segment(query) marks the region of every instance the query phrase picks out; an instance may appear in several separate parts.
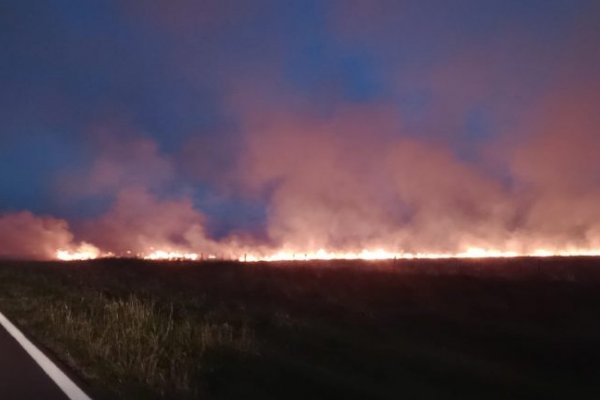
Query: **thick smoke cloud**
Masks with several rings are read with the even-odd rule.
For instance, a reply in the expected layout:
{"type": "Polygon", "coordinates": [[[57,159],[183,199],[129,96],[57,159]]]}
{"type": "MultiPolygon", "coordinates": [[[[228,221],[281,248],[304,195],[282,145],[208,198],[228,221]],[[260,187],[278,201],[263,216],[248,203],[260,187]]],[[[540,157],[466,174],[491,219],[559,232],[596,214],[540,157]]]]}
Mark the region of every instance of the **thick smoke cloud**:
{"type": "Polygon", "coordinates": [[[109,195],[116,195],[119,191],[134,186],[157,189],[175,179],[175,170],[169,157],[162,153],[154,140],[142,134],[130,124],[122,121],[113,121],[90,128],[86,133],[89,139],[87,152],[91,157],[82,169],[65,169],[56,180],[56,184],[59,194],[69,199],[74,198],[78,199],[109,195]]]}
{"type": "Polygon", "coordinates": [[[144,255],[158,250],[162,251],[183,253],[195,251],[201,251],[207,254],[214,254],[216,247],[215,243],[207,239],[204,230],[204,217],[193,206],[189,199],[159,200],[143,188],[129,188],[119,192],[116,201],[108,212],[97,219],[86,221],[83,236],[100,247],[120,256],[135,256],[144,255]]]}
{"type": "Polygon", "coordinates": [[[293,247],[300,252],[313,251],[324,248],[340,251],[349,251],[366,248],[384,248],[395,251],[455,252],[469,246],[503,243],[507,235],[506,229],[512,213],[510,199],[503,187],[439,145],[401,136],[402,128],[392,113],[354,108],[326,120],[309,120],[290,117],[270,118],[250,128],[244,165],[245,182],[252,188],[274,186],[270,200],[269,233],[278,245],[293,247]]]}
{"type": "Polygon", "coordinates": [[[160,151],[156,142],[140,134],[128,124],[117,123],[94,129],[93,133],[96,156],[85,169],[76,173],[69,171],[60,179],[61,188],[70,188],[72,194],[86,198],[98,196],[109,197],[110,207],[98,216],[80,221],[78,228],[79,236],[96,245],[106,254],[121,256],[144,256],[157,251],[182,254],[202,251],[205,255],[217,253],[217,246],[205,233],[206,217],[194,207],[193,202],[184,188],[173,190],[178,180],[175,166],[170,157],[160,151]]]}
{"type": "Polygon", "coordinates": [[[598,157],[600,153],[600,138],[598,131],[600,120],[596,111],[600,105],[599,87],[591,80],[586,87],[560,91],[549,97],[531,117],[531,121],[528,126],[533,134],[514,151],[514,157],[511,164],[515,177],[528,197],[527,211],[524,217],[524,224],[533,235],[547,235],[553,238],[555,243],[575,243],[598,246],[600,239],[600,173],[598,157]]]}
{"type": "Polygon", "coordinates": [[[558,1],[548,5],[550,14],[539,13],[533,1],[509,7],[503,2],[460,1],[451,5],[446,2],[331,1],[324,6],[288,9],[274,2],[251,3],[174,1],[158,1],[147,7],[124,1],[118,8],[127,22],[141,21],[143,30],[168,43],[160,74],[139,84],[153,88],[154,78],[164,76],[191,91],[169,103],[168,96],[144,111],[161,121],[165,115],[171,118],[160,135],[133,118],[126,123],[108,118],[79,128],[86,139],[85,154],[89,156],[82,165],[62,169],[54,182],[57,196],[70,205],[86,200],[103,202],[94,214],[70,219],[36,216],[26,211],[0,216],[0,257],[55,258],[57,249],[76,252],[87,242],[104,254],[144,256],[155,251],[240,257],[245,254],[267,255],[281,251],[302,254],[325,250],[342,253],[373,249],[413,253],[461,253],[473,248],[526,253],[542,249],[550,252],[600,250],[600,116],[600,99],[597,15],[598,7],[584,1],[575,12],[558,1]],[[204,198],[212,196],[235,204],[260,203],[265,209],[264,235],[236,230],[217,241],[207,228],[217,218],[202,207],[204,198]],[[164,102],[164,108],[176,109],[175,117],[153,106],[164,102]],[[310,15],[308,27],[297,21],[297,15],[310,15]],[[170,127],[180,127],[177,140],[171,138],[170,127]]]}
{"type": "Polygon", "coordinates": [[[441,253],[465,252],[472,247],[527,253],[540,249],[594,249],[600,244],[599,183],[597,155],[600,149],[594,122],[580,122],[594,120],[579,106],[542,110],[550,116],[513,150],[514,157],[507,161],[513,173],[509,182],[505,182],[472,163],[462,159],[441,143],[422,140],[404,134],[394,115],[354,108],[324,120],[288,116],[270,117],[250,128],[242,164],[245,183],[253,190],[271,188],[268,232],[275,245],[301,252],[313,252],[321,248],[339,252],[368,248],[384,248],[390,251],[441,253]]]}
{"type": "Polygon", "coordinates": [[[0,257],[7,258],[48,259],[52,259],[56,257],[59,250],[76,252],[84,246],[89,250],[95,250],[91,246],[80,243],[74,243],[74,238],[65,220],[44,216],[37,216],[25,211],[16,213],[0,215],[0,257]]]}

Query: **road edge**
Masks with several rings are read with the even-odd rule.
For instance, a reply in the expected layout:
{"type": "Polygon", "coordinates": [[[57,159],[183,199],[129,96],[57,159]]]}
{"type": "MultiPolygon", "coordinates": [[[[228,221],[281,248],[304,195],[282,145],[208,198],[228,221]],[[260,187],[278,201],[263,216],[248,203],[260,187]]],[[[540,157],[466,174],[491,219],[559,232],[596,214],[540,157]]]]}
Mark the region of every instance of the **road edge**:
{"type": "Polygon", "coordinates": [[[74,383],[64,372],[26,337],[1,311],[0,313],[0,324],[18,343],[36,363],[50,378],[70,400],[92,400],[89,396],[74,383]]]}

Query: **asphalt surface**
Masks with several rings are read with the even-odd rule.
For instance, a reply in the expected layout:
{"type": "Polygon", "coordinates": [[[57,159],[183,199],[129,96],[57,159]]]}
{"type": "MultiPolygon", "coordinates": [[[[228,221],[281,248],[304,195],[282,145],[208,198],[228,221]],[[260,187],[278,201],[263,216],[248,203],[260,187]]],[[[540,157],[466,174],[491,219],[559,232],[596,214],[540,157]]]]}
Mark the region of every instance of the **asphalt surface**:
{"type": "Polygon", "coordinates": [[[30,400],[34,399],[53,400],[69,400],[59,388],[46,374],[17,342],[1,325],[0,327],[0,398],[3,400],[30,400]]]}

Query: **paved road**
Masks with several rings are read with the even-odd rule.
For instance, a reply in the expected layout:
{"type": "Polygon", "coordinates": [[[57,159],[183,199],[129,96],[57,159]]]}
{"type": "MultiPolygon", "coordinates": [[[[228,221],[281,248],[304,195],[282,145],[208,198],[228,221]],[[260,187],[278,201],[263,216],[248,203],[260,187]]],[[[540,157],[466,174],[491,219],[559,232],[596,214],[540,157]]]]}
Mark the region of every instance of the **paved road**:
{"type": "Polygon", "coordinates": [[[30,400],[34,399],[53,400],[68,400],[61,390],[35,362],[9,333],[0,325],[0,398],[4,400],[30,400]]]}

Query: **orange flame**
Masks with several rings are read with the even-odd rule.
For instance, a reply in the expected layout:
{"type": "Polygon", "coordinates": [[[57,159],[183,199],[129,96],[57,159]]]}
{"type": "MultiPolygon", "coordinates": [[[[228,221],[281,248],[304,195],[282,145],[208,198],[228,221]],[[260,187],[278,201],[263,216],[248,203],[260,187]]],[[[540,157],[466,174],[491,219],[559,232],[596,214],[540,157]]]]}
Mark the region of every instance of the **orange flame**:
{"type": "Polygon", "coordinates": [[[156,250],[146,255],[141,257],[148,260],[179,260],[196,261],[201,257],[198,254],[194,253],[179,252],[173,251],[156,250]]]}
{"type": "Polygon", "coordinates": [[[55,254],[55,255],[58,260],[65,261],[86,260],[95,259],[101,256],[100,250],[94,246],[86,243],[84,243],[74,250],[70,250],[58,249],[55,254]]]}
{"type": "Polygon", "coordinates": [[[300,261],[323,260],[381,260],[404,259],[459,259],[482,258],[500,258],[523,257],[582,256],[600,256],[600,250],[574,249],[562,250],[537,249],[530,252],[505,251],[474,247],[469,247],[465,251],[454,253],[437,253],[419,252],[415,253],[399,252],[390,252],[383,249],[369,250],[362,250],[358,252],[332,252],[322,249],[312,252],[299,253],[297,252],[281,251],[266,255],[257,255],[249,254],[239,258],[240,261],[252,262],[265,261],[300,261]]]}
{"type": "MultiPolygon", "coordinates": [[[[469,247],[464,251],[453,253],[415,252],[391,252],[384,249],[365,249],[354,252],[329,251],[324,249],[306,252],[282,250],[269,253],[260,253],[246,252],[242,255],[230,258],[243,262],[301,261],[332,260],[371,260],[416,259],[458,259],[489,258],[533,257],[572,256],[600,256],[600,249],[580,249],[576,248],[563,250],[559,249],[549,249],[541,248],[526,252],[506,251],[476,247],[469,247]]],[[[174,261],[178,260],[189,261],[197,261],[203,259],[216,259],[220,258],[212,254],[204,257],[199,253],[183,251],[159,250],[152,250],[146,253],[132,255],[131,251],[125,256],[149,260],[155,260],[174,261]]],[[[84,244],[74,250],[56,250],[56,259],[66,261],[96,259],[102,257],[115,257],[113,253],[103,253],[94,246],[88,244],[84,244]]]]}

